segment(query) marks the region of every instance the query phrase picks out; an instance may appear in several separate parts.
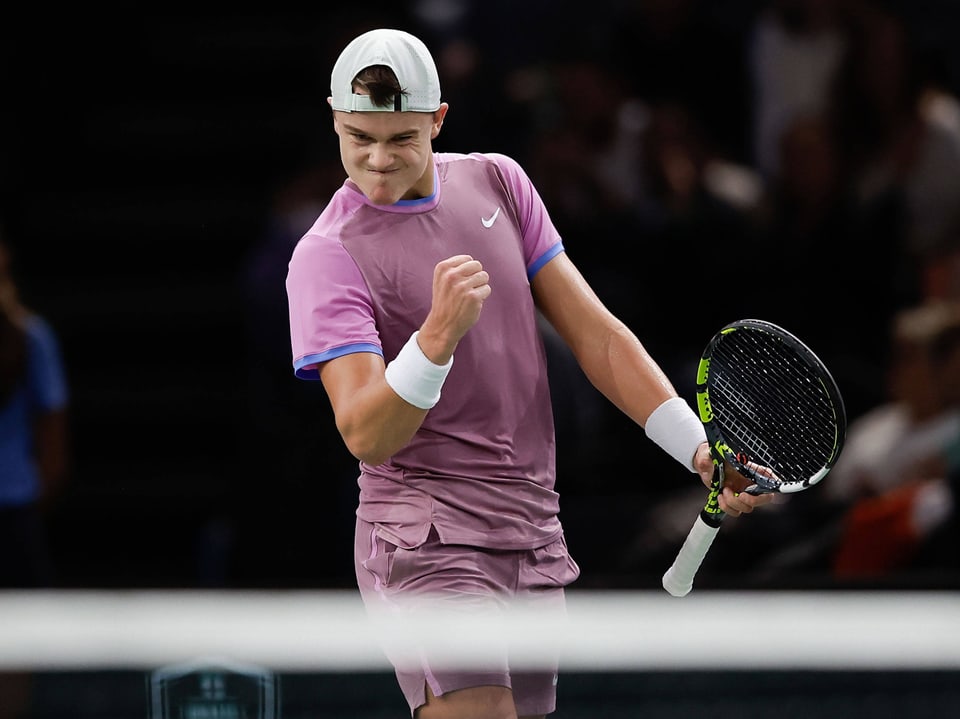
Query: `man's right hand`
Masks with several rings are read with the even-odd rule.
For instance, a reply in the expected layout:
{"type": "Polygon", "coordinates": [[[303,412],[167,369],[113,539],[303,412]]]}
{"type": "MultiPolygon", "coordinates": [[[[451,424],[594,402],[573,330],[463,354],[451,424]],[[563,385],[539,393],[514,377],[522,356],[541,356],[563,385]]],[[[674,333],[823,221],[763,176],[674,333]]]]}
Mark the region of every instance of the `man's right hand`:
{"type": "Polygon", "coordinates": [[[438,263],[434,269],[432,304],[430,311],[421,328],[418,339],[421,350],[432,362],[441,365],[448,361],[459,341],[478,320],[484,302],[491,293],[488,274],[479,261],[468,255],[456,255],[438,263]]]}

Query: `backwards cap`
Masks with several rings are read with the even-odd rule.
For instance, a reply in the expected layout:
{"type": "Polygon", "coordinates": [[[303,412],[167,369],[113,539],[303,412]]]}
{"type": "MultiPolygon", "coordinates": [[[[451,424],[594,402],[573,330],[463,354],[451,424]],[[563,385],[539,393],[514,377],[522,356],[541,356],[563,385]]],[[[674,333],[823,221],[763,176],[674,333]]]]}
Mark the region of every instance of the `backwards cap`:
{"type": "Polygon", "coordinates": [[[433,59],[426,45],[416,37],[403,31],[391,29],[377,29],[362,34],[351,41],[341,53],[334,66],[331,79],[332,109],[346,112],[378,112],[401,111],[434,112],[440,107],[440,88],[437,70],[433,59]],[[395,73],[403,92],[395,97],[392,106],[378,106],[373,104],[368,95],[354,94],[352,87],[353,80],[362,70],[375,65],[384,65],[395,73]]]}

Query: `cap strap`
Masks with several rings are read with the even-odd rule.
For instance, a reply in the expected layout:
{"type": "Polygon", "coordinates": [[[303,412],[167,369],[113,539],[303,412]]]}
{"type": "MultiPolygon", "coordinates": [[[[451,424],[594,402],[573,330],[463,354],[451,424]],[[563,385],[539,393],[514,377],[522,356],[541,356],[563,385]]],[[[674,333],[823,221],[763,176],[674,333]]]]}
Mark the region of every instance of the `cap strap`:
{"type": "MultiPolygon", "coordinates": [[[[370,95],[362,94],[352,93],[348,97],[348,106],[344,111],[351,112],[388,112],[392,110],[389,106],[380,106],[373,103],[370,95]]],[[[407,111],[409,102],[408,97],[401,93],[397,93],[394,98],[392,111],[399,112],[407,111]]]]}

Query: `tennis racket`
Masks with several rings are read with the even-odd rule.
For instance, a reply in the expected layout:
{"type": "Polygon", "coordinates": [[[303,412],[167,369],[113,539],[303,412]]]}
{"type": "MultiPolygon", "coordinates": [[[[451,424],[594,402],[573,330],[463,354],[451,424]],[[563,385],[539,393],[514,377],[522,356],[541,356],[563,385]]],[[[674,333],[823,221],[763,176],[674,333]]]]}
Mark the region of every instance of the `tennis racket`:
{"type": "Polygon", "coordinates": [[[745,490],[751,493],[795,493],[816,485],[828,474],[842,451],[846,428],[846,414],[840,391],[825,365],[804,343],[783,328],[762,320],[744,319],[726,325],[712,337],[700,358],[697,374],[697,407],[709,442],[715,468],[710,494],[670,568],[663,574],[662,585],[672,596],[683,597],[692,589],[694,578],[717,534],[725,516],[717,501],[723,488],[725,465],[730,465],[753,484],[745,490]]]}

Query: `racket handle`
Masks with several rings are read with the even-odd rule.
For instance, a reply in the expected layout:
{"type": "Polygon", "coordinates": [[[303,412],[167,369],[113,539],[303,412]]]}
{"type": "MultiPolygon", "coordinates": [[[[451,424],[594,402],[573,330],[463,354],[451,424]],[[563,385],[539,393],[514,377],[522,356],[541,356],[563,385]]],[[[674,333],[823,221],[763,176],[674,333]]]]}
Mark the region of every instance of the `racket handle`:
{"type": "Polygon", "coordinates": [[[682,597],[688,594],[692,588],[694,578],[713,541],[719,530],[719,525],[711,526],[699,515],[687,536],[672,565],[663,576],[662,583],[665,590],[675,597],[682,597]]]}

